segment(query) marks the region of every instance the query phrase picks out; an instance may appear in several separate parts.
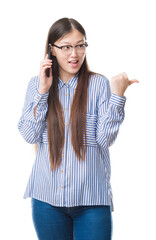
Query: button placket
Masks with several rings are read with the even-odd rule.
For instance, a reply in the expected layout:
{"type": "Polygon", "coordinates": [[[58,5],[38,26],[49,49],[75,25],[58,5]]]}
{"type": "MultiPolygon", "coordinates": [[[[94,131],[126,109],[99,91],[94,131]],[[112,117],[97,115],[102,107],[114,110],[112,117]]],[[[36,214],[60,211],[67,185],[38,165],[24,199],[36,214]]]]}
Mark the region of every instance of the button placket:
{"type": "MultiPolygon", "coordinates": [[[[64,177],[64,169],[62,167],[61,174],[61,178],[62,180],[61,185],[61,189],[63,189],[64,177]]],[[[62,153],[62,160],[64,160],[64,153],[62,153]]],[[[63,163],[65,162],[63,161],[62,161],[63,163]]]]}
{"type": "Polygon", "coordinates": [[[62,167],[60,171],[60,184],[59,185],[62,190],[64,187],[64,166],[63,168],[64,164],[63,162],[62,167]]]}
{"type": "MultiPolygon", "coordinates": [[[[67,109],[68,111],[69,100],[68,95],[69,97],[68,92],[69,88],[67,87],[65,87],[65,98],[64,113],[64,127],[68,126],[67,125],[68,123],[68,119],[69,115],[68,117],[68,112],[67,109]]],[[[67,83],[64,85],[69,85],[67,83]]],[[[66,132],[66,127],[65,129],[66,132]]]]}
{"type": "Polygon", "coordinates": [[[64,175],[65,167],[64,167],[66,163],[65,155],[66,147],[66,143],[67,139],[66,138],[68,134],[67,131],[68,131],[67,127],[69,119],[69,110],[68,112],[69,104],[69,89],[67,85],[69,84],[64,84],[66,85],[64,91],[64,105],[63,103],[64,107],[64,126],[65,132],[64,145],[64,149],[62,153],[62,167],[60,171],[60,182],[59,187],[60,185],[60,191],[64,191],[64,175]]]}

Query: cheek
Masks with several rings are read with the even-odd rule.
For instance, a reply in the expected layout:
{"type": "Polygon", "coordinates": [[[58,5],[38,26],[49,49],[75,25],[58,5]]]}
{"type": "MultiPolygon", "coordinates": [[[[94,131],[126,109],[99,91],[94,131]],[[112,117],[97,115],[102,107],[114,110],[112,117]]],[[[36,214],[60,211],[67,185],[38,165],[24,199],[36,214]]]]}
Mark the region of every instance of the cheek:
{"type": "Polygon", "coordinates": [[[63,57],[57,57],[58,64],[61,66],[62,66],[66,64],[67,64],[67,59],[63,57]]]}
{"type": "Polygon", "coordinates": [[[82,62],[80,63],[83,63],[85,58],[85,54],[84,56],[82,56],[80,61],[82,62]]]}

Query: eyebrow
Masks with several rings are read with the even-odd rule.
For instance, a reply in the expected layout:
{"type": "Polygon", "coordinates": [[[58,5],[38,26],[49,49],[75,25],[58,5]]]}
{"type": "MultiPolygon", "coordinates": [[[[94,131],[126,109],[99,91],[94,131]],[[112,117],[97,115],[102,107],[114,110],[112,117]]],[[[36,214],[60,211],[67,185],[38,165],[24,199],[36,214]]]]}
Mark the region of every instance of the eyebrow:
{"type": "MultiPolygon", "coordinates": [[[[62,42],[59,44],[66,44],[71,45],[71,43],[67,42],[62,42]]],[[[83,41],[84,43],[84,40],[80,40],[75,44],[82,42],[83,41]]]]}

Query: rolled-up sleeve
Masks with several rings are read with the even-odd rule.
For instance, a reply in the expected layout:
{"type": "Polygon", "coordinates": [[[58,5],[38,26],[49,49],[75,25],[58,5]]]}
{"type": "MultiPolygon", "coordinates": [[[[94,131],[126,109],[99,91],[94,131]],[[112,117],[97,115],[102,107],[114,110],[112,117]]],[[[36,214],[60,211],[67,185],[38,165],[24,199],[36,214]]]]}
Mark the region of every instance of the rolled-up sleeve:
{"type": "Polygon", "coordinates": [[[110,86],[108,79],[105,78],[105,81],[102,81],[99,93],[98,106],[98,112],[97,127],[96,140],[99,145],[103,148],[107,148],[111,146],[114,142],[116,138],[119,131],[119,128],[124,119],[125,115],[124,108],[126,100],[126,96],[122,97],[115,94],[111,93],[110,86]]]}
{"type": "Polygon", "coordinates": [[[40,141],[40,138],[45,128],[46,117],[48,108],[48,100],[49,92],[44,94],[39,94],[38,91],[38,84],[39,78],[37,77],[33,77],[30,81],[28,85],[23,108],[22,113],[22,115],[18,123],[18,127],[19,131],[25,140],[27,142],[32,144],[36,143],[40,141]],[[36,115],[35,113],[36,110],[36,115]]]}

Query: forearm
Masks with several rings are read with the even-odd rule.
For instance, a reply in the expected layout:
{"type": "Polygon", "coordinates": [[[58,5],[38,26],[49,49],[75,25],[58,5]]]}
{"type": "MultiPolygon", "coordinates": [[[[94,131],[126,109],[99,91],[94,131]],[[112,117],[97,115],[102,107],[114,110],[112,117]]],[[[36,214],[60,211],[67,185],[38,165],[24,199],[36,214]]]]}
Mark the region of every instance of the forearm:
{"type": "Polygon", "coordinates": [[[40,95],[42,94],[37,93],[34,98],[33,102],[30,103],[23,113],[18,124],[18,128],[21,134],[25,140],[26,141],[33,144],[38,142],[45,128],[46,124],[46,116],[48,108],[47,97],[48,99],[48,94],[49,93],[40,95]]]}
{"type": "Polygon", "coordinates": [[[113,93],[110,99],[107,111],[102,115],[98,117],[97,132],[97,142],[101,147],[106,148],[110,147],[114,142],[115,141],[119,131],[120,126],[124,119],[125,114],[124,113],[124,106],[126,99],[125,97],[121,97],[114,94],[113,93]]]}

